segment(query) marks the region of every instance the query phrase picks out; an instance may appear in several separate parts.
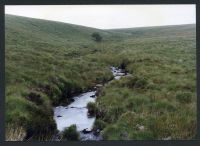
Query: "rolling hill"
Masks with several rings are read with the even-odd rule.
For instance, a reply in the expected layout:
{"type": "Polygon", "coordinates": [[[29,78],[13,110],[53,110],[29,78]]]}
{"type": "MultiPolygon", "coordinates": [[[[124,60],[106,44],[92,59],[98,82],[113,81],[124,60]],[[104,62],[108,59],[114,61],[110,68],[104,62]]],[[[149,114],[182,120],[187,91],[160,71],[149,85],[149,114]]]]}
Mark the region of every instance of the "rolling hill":
{"type": "Polygon", "coordinates": [[[53,119],[52,107],[58,105],[64,105],[71,102],[70,97],[88,90],[97,84],[103,84],[112,79],[113,75],[110,71],[109,67],[114,66],[118,67],[123,66],[133,76],[129,78],[124,78],[117,81],[113,81],[102,89],[95,105],[98,115],[95,125],[97,128],[101,127],[103,132],[103,136],[105,140],[147,139],[161,139],[165,138],[178,139],[193,139],[196,135],[196,70],[196,43],[195,24],[172,26],[152,27],[103,30],[76,25],[52,21],[43,20],[11,15],[5,15],[5,45],[6,97],[6,140],[13,140],[35,139],[40,140],[51,140],[56,131],[56,125],[53,119]],[[103,39],[101,42],[95,42],[90,35],[95,32],[99,33],[103,39]],[[138,125],[144,127],[144,130],[138,130],[138,125]]]}

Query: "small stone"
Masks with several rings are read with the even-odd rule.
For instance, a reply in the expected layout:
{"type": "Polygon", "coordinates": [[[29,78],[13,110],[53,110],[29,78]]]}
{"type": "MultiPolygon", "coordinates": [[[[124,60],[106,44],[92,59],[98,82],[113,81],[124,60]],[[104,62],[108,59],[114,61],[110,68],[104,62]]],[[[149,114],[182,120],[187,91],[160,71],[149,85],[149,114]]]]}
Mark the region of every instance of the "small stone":
{"type": "Polygon", "coordinates": [[[138,126],[139,130],[143,131],[144,130],[144,126],[139,126],[139,128],[138,126]]]}
{"type": "Polygon", "coordinates": [[[83,129],[82,132],[85,134],[90,133],[92,131],[90,129],[86,128],[87,129],[83,129]]]}
{"type": "Polygon", "coordinates": [[[96,96],[94,95],[89,96],[93,98],[96,96]]]}
{"type": "Polygon", "coordinates": [[[170,135],[169,137],[163,138],[161,139],[164,140],[171,140],[171,139],[170,135]]]}
{"type": "Polygon", "coordinates": [[[137,124],[136,126],[138,130],[142,131],[146,128],[142,125],[137,124]]]}
{"type": "Polygon", "coordinates": [[[98,88],[100,88],[104,85],[100,84],[97,84],[96,87],[98,88]]]}

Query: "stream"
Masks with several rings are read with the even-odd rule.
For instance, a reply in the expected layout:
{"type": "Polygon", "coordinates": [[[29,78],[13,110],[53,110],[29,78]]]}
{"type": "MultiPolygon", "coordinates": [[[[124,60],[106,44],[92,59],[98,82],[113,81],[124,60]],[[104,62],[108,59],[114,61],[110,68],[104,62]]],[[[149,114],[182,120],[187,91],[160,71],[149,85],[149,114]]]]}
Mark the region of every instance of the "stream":
{"type": "MultiPolygon", "coordinates": [[[[77,96],[72,97],[74,100],[74,102],[73,102],[67,106],[58,106],[54,108],[54,119],[57,125],[57,129],[61,132],[62,131],[66,128],[74,124],[76,125],[77,129],[77,130],[80,134],[80,139],[81,141],[90,140],[102,140],[102,138],[100,134],[98,135],[94,135],[96,134],[92,131],[93,125],[95,121],[95,117],[88,117],[88,111],[87,107],[86,107],[89,102],[95,102],[96,98],[96,94],[95,96],[96,91],[95,90],[93,91],[89,91],[85,93],[83,93],[77,96]]],[[[121,78],[121,77],[125,75],[122,70],[115,67],[110,67],[111,71],[113,74],[115,79],[117,80],[121,78]]]]}

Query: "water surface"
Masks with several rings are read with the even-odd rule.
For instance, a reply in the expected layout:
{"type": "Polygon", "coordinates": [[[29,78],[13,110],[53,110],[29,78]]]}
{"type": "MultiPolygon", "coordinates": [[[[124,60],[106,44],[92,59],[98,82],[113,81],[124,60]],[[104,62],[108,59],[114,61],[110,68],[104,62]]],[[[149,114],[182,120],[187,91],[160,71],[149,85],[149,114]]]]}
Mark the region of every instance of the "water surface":
{"type": "Polygon", "coordinates": [[[76,124],[78,132],[79,131],[81,131],[87,128],[90,129],[91,129],[95,120],[95,117],[91,118],[88,117],[87,114],[88,109],[86,107],[88,102],[95,102],[95,98],[89,96],[95,95],[95,91],[90,91],[92,92],[87,92],[82,94],[78,96],[73,97],[74,100],[75,101],[67,106],[59,106],[54,108],[54,118],[56,122],[57,126],[57,128],[59,131],[63,131],[66,127],[68,127],[73,124],[76,124]]]}
{"type": "MultiPolygon", "coordinates": [[[[54,118],[56,122],[58,131],[62,131],[66,128],[74,124],[76,125],[77,129],[77,130],[80,134],[81,141],[82,140],[102,140],[102,139],[101,135],[95,135],[93,131],[91,131],[94,123],[95,121],[95,117],[88,117],[87,112],[88,114],[88,110],[86,107],[89,102],[95,102],[96,96],[94,96],[96,92],[97,91],[90,91],[77,96],[73,97],[74,101],[75,102],[73,102],[67,106],[59,106],[54,108],[54,118]],[[85,129],[92,132],[90,132],[86,134],[81,131],[85,129]],[[93,96],[95,97],[90,97],[93,96]]],[[[113,72],[114,79],[119,80],[121,77],[125,75],[122,70],[115,67],[110,67],[112,74],[113,72]]]]}

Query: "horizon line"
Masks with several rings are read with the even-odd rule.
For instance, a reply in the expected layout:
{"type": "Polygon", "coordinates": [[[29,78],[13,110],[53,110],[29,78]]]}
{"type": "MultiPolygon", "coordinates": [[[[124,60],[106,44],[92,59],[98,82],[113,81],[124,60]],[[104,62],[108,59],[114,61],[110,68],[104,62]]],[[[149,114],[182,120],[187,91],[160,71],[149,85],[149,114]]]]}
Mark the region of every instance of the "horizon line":
{"type": "Polygon", "coordinates": [[[169,26],[173,26],[188,25],[196,25],[196,23],[191,23],[179,24],[159,25],[155,25],[141,26],[131,27],[127,27],[111,28],[100,28],[94,27],[83,25],[72,23],[71,23],[60,21],[46,19],[31,17],[19,15],[9,14],[4,13],[6,14],[4,15],[10,15],[14,16],[27,18],[31,19],[35,19],[47,21],[57,22],[71,25],[75,25],[84,27],[96,29],[103,30],[115,30],[120,29],[118,30],[123,29],[138,28],[143,28],[147,27],[145,28],[152,27],[160,27],[169,26]]]}

